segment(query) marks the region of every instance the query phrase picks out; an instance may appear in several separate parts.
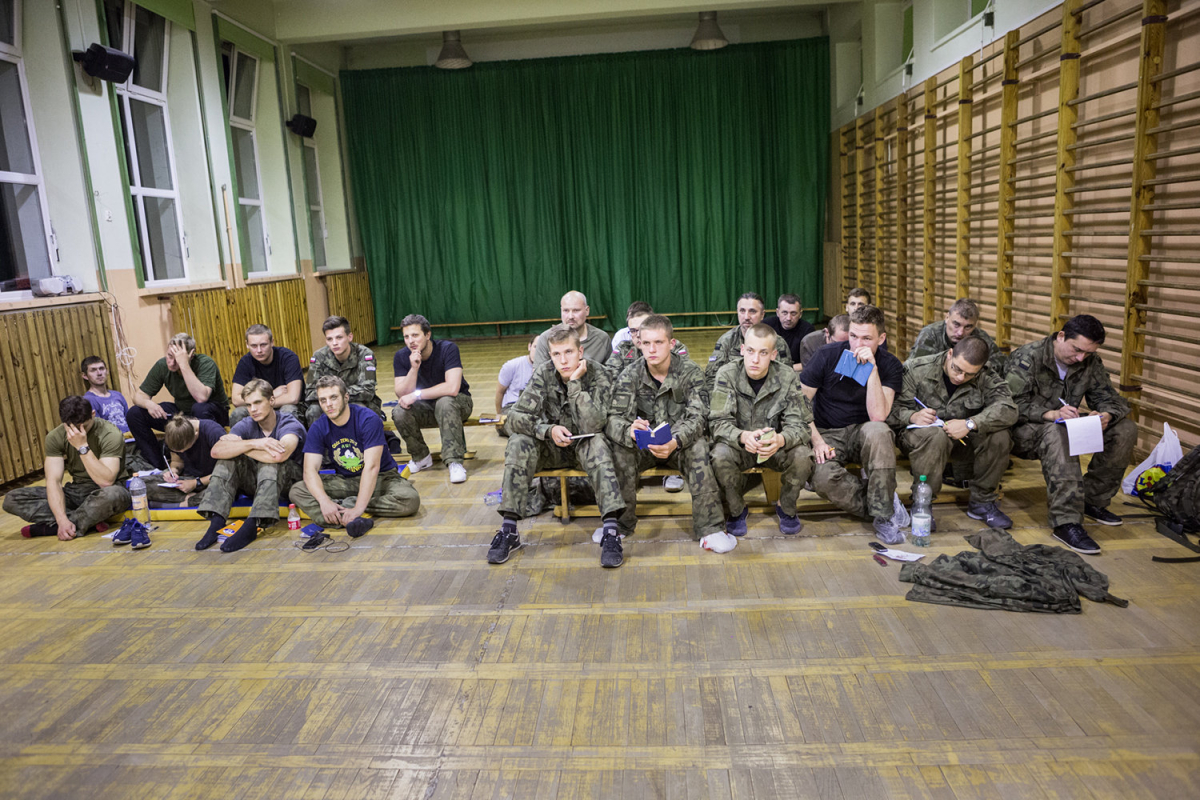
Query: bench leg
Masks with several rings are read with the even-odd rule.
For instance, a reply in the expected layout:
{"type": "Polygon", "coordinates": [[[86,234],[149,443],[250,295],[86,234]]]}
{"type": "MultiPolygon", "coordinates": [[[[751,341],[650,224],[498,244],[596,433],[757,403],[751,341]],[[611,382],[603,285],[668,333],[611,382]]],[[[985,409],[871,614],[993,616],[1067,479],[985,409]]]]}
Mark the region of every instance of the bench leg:
{"type": "Polygon", "coordinates": [[[568,477],[560,477],[560,494],[561,510],[560,523],[567,524],[570,520],[569,497],[568,477]]]}
{"type": "Polygon", "coordinates": [[[763,469],[762,474],[763,486],[768,502],[773,506],[778,503],[781,492],[781,478],[780,473],[769,469],[763,469]]]}

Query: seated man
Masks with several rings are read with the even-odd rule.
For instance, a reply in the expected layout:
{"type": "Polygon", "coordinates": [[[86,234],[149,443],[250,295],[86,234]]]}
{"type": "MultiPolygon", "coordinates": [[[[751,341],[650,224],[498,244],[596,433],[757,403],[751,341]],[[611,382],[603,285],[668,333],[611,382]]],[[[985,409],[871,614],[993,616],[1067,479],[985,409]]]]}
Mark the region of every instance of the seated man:
{"type": "Polygon", "coordinates": [[[383,423],[371,409],[349,403],[346,385],[337,376],[325,376],[318,381],[315,390],[323,414],[310,429],[303,448],[303,482],[294,483],[290,492],[291,501],[321,527],[343,526],[352,537],[361,536],[373,527],[373,520],[363,517],[364,512],[381,517],[402,517],[414,515],[419,507],[419,497],[416,489],[401,475],[395,460],[385,446],[383,423]],[[332,461],[335,474],[321,476],[320,471],[326,456],[332,461]],[[344,505],[348,498],[356,498],[351,508],[344,505]]]}
{"type": "Polygon", "coordinates": [[[814,326],[801,317],[802,308],[800,299],[796,294],[782,294],[778,299],[776,313],[766,318],[764,322],[783,337],[788,347],[792,362],[792,369],[797,372],[801,371],[800,353],[803,339],[809,334],[814,332],[814,326]]]}
{"type": "Polygon", "coordinates": [[[534,358],[538,335],[530,336],[527,348],[528,354],[508,360],[500,369],[495,399],[496,416],[502,420],[497,431],[503,437],[509,437],[506,417],[517,401],[521,393],[532,377],[534,366],[534,358]]]}
{"type": "Polygon", "coordinates": [[[125,457],[127,472],[132,473],[151,468],[142,458],[137,445],[129,431],[127,416],[129,406],[123,394],[115,389],[109,390],[107,383],[108,373],[106,364],[101,357],[93,355],[85,358],[81,363],[81,375],[88,388],[83,395],[93,407],[98,418],[108,421],[118,428],[125,437],[125,457]]]}
{"type": "Polygon", "coordinates": [[[155,363],[134,396],[135,407],[130,409],[127,415],[128,424],[143,459],[154,468],[165,469],[167,465],[153,431],[164,431],[167,420],[176,413],[212,420],[224,427],[228,422],[228,403],[222,378],[216,363],[210,356],[196,353],[195,340],[185,332],[172,337],[168,344],[166,355],[155,363]],[[157,403],[153,398],[165,386],[174,402],[157,403]]]}
{"type": "MultiPolygon", "coordinates": [[[[614,370],[614,378],[619,376],[621,371],[643,355],[641,347],[640,328],[647,318],[654,314],[649,304],[639,301],[630,305],[630,310],[627,314],[627,327],[623,330],[627,335],[620,343],[614,337],[612,354],[608,366],[614,370]]],[[[670,350],[673,356],[688,357],[688,351],[685,345],[676,339],[670,350]]]]}
{"type": "Polygon", "coordinates": [[[32,523],[21,530],[23,537],[56,536],[64,542],[85,534],[93,527],[100,532],[107,529],[106,519],[130,507],[131,498],[121,481],[125,473],[123,435],[114,425],[96,417],[89,401],[79,396],[69,396],[60,402],[59,413],[62,423],[46,435],[44,454],[45,487],[26,487],[11,489],[4,498],[3,510],[32,523]],[[71,481],[63,484],[64,474],[71,475],[71,481]]]}
{"type": "Polygon", "coordinates": [[[895,396],[903,384],[903,364],[880,347],[886,336],[883,311],[873,306],[865,306],[852,313],[848,342],[819,349],[801,373],[802,392],[813,404],[812,445],[816,465],[812,482],[818,493],[842,509],[861,518],[872,518],[877,536],[888,545],[904,541],[902,529],[909,524],[908,514],[895,492],[896,453],[892,433],[886,422],[895,396]],[[834,371],[844,351],[852,353],[857,363],[873,365],[865,386],[834,371]],[[847,462],[860,463],[865,483],[845,469],[847,462]]]}
{"type": "Polygon", "coordinates": [[[209,483],[217,462],[211,455],[213,447],[226,433],[224,428],[211,420],[200,420],[177,413],[166,425],[164,444],[170,454],[168,470],[161,479],[152,478],[146,481],[148,498],[160,504],[187,506],[198,503],[209,483]],[[177,487],[162,486],[163,481],[178,483],[177,487]]]}
{"type": "Polygon", "coordinates": [[[502,497],[498,510],[504,521],[491,543],[487,558],[490,564],[503,564],[521,544],[516,524],[525,511],[532,478],[538,470],[572,468],[586,470],[594,489],[603,519],[601,566],[618,567],[623,560],[617,520],[624,507],[608,441],[603,434],[611,392],[610,376],[606,370],[584,358],[576,329],[560,325],[541,338],[548,339],[551,360],[536,367],[532,378],[508,418],[511,435],[506,447],[502,497]]]}
{"type": "Polygon", "coordinates": [[[976,302],[968,298],[960,298],[947,310],[944,321],[932,323],[921,329],[908,356],[908,360],[936,354],[940,355],[964,339],[969,337],[978,339],[988,347],[988,365],[998,373],[1003,371],[1005,357],[994,341],[979,325],[980,312],[976,302]]]}
{"type": "Polygon", "coordinates": [[[781,472],[781,491],[776,510],[780,531],[786,535],[798,534],[803,527],[797,513],[798,496],[813,471],[810,424],[812,420],[811,406],[801,391],[799,376],[792,370],[778,365],[772,328],[760,323],[749,330],[742,345],[742,358],[726,364],[717,374],[710,406],[709,424],[713,440],[712,459],[727,518],[726,532],[734,536],[745,536],[748,508],[744,502],[745,482],[744,470],[760,465],[781,472]]]}
{"type": "Polygon", "coordinates": [[[204,550],[216,543],[221,529],[225,527],[232,506],[240,492],[253,496],[250,516],[244,520],[240,528],[221,544],[221,552],[235,552],[256,539],[259,530],[278,522],[280,498],[287,496],[292,487],[301,478],[302,447],[307,436],[302,423],[289,413],[277,412],[272,403],[275,396],[272,385],[255,377],[242,388],[242,398],[248,409],[249,418],[238,423],[212,447],[212,455],[217,461],[210,484],[197,511],[210,521],[209,529],[195,545],[196,550],[204,550]]]}
{"type": "Polygon", "coordinates": [[[1054,537],[1079,553],[1098,554],[1100,547],[1081,525],[1085,515],[1103,525],[1122,525],[1122,519],[1106,508],[1120,485],[1137,439],[1137,425],[1128,418],[1129,403],[1117,393],[1097,351],[1107,335],[1101,322],[1091,315],[1079,315],[1068,321],[1059,332],[1016,349],[1007,361],[1005,375],[1018,409],[1018,423],[1012,428],[1013,456],[1040,460],[1047,488],[1050,521],[1054,537]],[[1079,457],[1070,455],[1065,427],[1054,422],[1092,414],[1101,416],[1104,450],[1092,456],[1086,475],[1082,473],[1079,457]],[[1085,413],[1078,408],[1085,399],[1090,410],[1085,413]]]}
{"type": "Polygon", "coordinates": [[[631,319],[648,316],[654,313],[653,309],[650,304],[644,301],[637,300],[632,302],[627,309],[626,316],[627,326],[619,330],[612,336],[611,343],[613,354],[618,354],[621,343],[633,340],[631,319]]]}
{"type": "Polygon", "coordinates": [[[650,315],[639,324],[642,355],[622,372],[615,385],[606,425],[615,470],[619,480],[625,508],[618,523],[621,536],[632,534],[637,524],[636,501],[639,474],[642,470],[663,466],[680,471],[692,496],[693,537],[703,543],[704,537],[723,531],[723,521],[717,487],[709,460],[709,451],[705,430],[708,407],[702,371],[692,360],[673,355],[673,325],[666,316],[650,315]],[[665,423],[670,425],[672,437],[666,444],[637,448],[635,431],[649,431],[665,423]]]}
{"type": "Polygon", "coordinates": [[[468,476],[462,462],[466,453],[464,422],[471,416],[473,401],[465,378],[458,346],[450,340],[432,340],[430,323],[423,315],[411,314],[403,318],[401,327],[405,345],[396,352],[394,358],[394,389],[399,402],[392,412],[392,419],[411,456],[410,472],[415,473],[432,467],[432,455],[421,434],[421,428],[435,427],[439,428],[442,445],[442,460],[448,467],[451,483],[464,483],[468,476]]]}
{"type": "MultiPolygon", "coordinates": [[[[586,322],[590,311],[585,295],[577,291],[569,291],[560,300],[561,325],[575,330],[579,338],[583,358],[594,365],[605,365],[612,351],[611,342],[608,334],[586,322]]],[[[535,364],[540,365],[550,360],[548,336],[560,326],[556,325],[541,334],[535,351],[535,364]]]]}
{"type": "MultiPolygon", "coordinates": [[[[738,299],[737,305],[738,325],[725,333],[718,340],[705,370],[706,387],[711,390],[717,372],[723,365],[740,356],[744,335],[752,326],[762,322],[764,314],[764,304],[762,299],[757,293],[747,292],[738,299]]],[[[779,353],[778,362],[791,368],[792,362],[790,351],[784,338],[776,334],[776,348],[779,353]]]]}
{"type": "Polygon", "coordinates": [[[848,294],[845,309],[847,315],[852,315],[856,309],[871,305],[871,295],[867,289],[861,287],[857,287],[850,290],[848,294]]]}
{"type": "Polygon", "coordinates": [[[376,393],[376,363],[372,351],[365,346],[354,342],[349,321],[345,317],[329,316],[322,325],[326,346],[316,351],[310,359],[304,398],[306,406],[306,422],[310,426],[322,416],[322,408],[317,399],[316,387],[321,378],[330,376],[339,378],[347,388],[349,403],[368,408],[384,419],[381,402],[376,393]]]}
{"type": "Polygon", "coordinates": [[[245,338],[248,353],[242,356],[237,365],[232,380],[232,399],[233,409],[230,414],[230,424],[234,425],[248,415],[248,407],[242,397],[242,389],[253,379],[265,380],[274,389],[270,404],[276,410],[300,419],[299,406],[303,395],[304,375],[297,355],[291,349],[273,345],[273,333],[266,325],[256,324],[246,329],[245,338]]]}
{"type": "Polygon", "coordinates": [[[888,421],[897,437],[900,448],[910,459],[914,492],[920,476],[925,476],[935,498],[942,487],[944,469],[951,458],[959,453],[973,464],[974,477],[969,487],[968,516],[997,529],[1011,528],[1012,520],[996,507],[999,482],[1008,465],[1011,447],[1010,428],[1017,418],[1017,410],[1007,383],[987,362],[989,349],[983,340],[964,336],[951,350],[906,361],[902,388],[895,398],[888,421]],[[909,425],[934,426],[913,428],[909,425]]]}
{"type": "Polygon", "coordinates": [[[805,336],[801,343],[800,354],[800,364],[805,365],[809,362],[816,351],[828,344],[848,341],[850,319],[848,314],[839,314],[832,317],[824,328],[815,331],[805,336]]]}

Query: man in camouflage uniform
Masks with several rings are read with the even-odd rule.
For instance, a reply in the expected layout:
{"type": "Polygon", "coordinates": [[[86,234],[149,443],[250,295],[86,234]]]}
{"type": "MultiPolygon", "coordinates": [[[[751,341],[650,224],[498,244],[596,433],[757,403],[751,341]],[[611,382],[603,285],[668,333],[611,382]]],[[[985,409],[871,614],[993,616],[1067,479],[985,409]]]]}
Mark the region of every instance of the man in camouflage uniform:
{"type": "Polygon", "coordinates": [[[964,339],[970,337],[978,339],[988,347],[988,365],[999,374],[1003,371],[1005,357],[994,341],[979,325],[980,312],[977,304],[969,298],[960,298],[948,310],[943,321],[929,324],[920,331],[908,356],[908,360],[943,353],[964,339]]]}
{"type": "Polygon", "coordinates": [[[802,528],[796,509],[799,493],[813,472],[810,427],[812,420],[811,406],[801,391],[799,377],[793,370],[778,366],[772,328],[762,323],[749,329],[742,347],[743,359],[727,364],[718,371],[711,399],[709,423],[714,443],[712,451],[713,468],[721,491],[727,517],[726,532],[735,536],[745,535],[748,509],[743,498],[745,487],[744,470],[759,465],[778,471],[781,475],[782,488],[776,510],[781,532],[789,535],[799,533],[802,528]]]}
{"type": "Polygon", "coordinates": [[[1047,487],[1050,525],[1054,528],[1054,537],[1081,554],[1098,554],[1101,549],[1081,525],[1085,515],[1104,525],[1121,525],[1122,519],[1107,509],[1125,472],[1137,438],[1136,424],[1127,418],[1130,406],[1116,391],[1097,351],[1107,335],[1101,322],[1091,315],[1079,315],[1068,321],[1058,333],[1020,347],[1009,357],[1005,375],[1018,408],[1018,422],[1012,430],[1013,454],[1023,458],[1040,459],[1047,487]],[[1104,450],[1092,456],[1086,475],[1082,473],[1079,457],[1070,455],[1065,425],[1054,423],[1088,414],[1078,409],[1085,398],[1091,414],[1100,415],[1104,431],[1104,450]]]}
{"type": "Polygon", "coordinates": [[[345,317],[331,316],[325,320],[322,327],[327,345],[313,354],[307,374],[304,400],[306,404],[305,420],[310,427],[323,413],[317,400],[316,385],[319,379],[326,376],[339,377],[347,387],[349,402],[369,408],[383,418],[382,405],[376,394],[376,363],[372,351],[365,346],[354,342],[349,321],[345,317]]]}
{"type": "Polygon", "coordinates": [[[935,498],[941,488],[945,466],[950,458],[957,457],[972,461],[974,478],[971,483],[967,515],[997,529],[1009,529],[1013,521],[996,507],[999,482],[1007,467],[1011,446],[1009,429],[1017,418],[1017,409],[1005,379],[987,363],[988,351],[986,343],[974,337],[963,337],[951,350],[906,361],[903,387],[895,398],[888,421],[896,435],[901,451],[909,455],[914,493],[918,478],[924,476],[935,498]],[[943,427],[935,426],[936,419],[943,422],[943,427]],[[914,429],[910,425],[933,426],[914,429]]]}
{"type": "Polygon", "coordinates": [[[692,496],[693,536],[698,539],[721,530],[723,522],[717,488],[710,463],[705,428],[708,407],[702,371],[689,359],[674,356],[673,325],[666,316],[650,315],[641,320],[639,337],[643,355],[623,371],[614,388],[606,429],[624,502],[624,511],[619,521],[621,535],[632,534],[637,524],[636,495],[640,471],[659,466],[680,470],[692,496]],[[664,423],[671,425],[672,440],[666,444],[638,449],[634,435],[635,430],[648,431],[664,423]]]}
{"type": "MultiPolygon", "coordinates": [[[[757,293],[749,292],[742,295],[737,302],[738,325],[725,333],[718,340],[705,370],[705,386],[711,391],[717,371],[725,364],[740,356],[744,335],[751,327],[763,321],[765,307],[762,298],[757,293]]],[[[791,367],[792,363],[791,355],[786,340],[777,334],[775,341],[779,364],[791,367]]]]}
{"type": "Polygon", "coordinates": [[[570,327],[558,327],[545,334],[551,359],[536,367],[532,378],[508,416],[510,437],[506,447],[502,497],[498,510],[504,521],[489,547],[488,562],[494,564],[504,563],[521,544],[516,523],[524,515],[532,478],[538,470],[572,468],[587,471],[602,515],[601,566],[617,567],[623,562],[617,518],[625,508],[608,441],[603,434],[611,392],[610,374],[601,366],[583,358],[578,332],[570,327]],[[590,434],[587,438],[570,438],[590,434]]]}
{"type": "MultiPolygon", "coordinates": [[[[631,306],[635,313],[627,318],[627,329],[629,338],[623,338],[619,341],[615,341],[612,354],[607,363],[614,376],[614,380],[631,364],[642,356],[640,333],[645,323],[654,313],[647,303],[638,304],[650,310],[642,312],[640,308],[636,309],[631,306]]],[[[670,352],[673,357],[687,358],[689,354],[687,347],[680,341],[673,339],[670,352]]]]}

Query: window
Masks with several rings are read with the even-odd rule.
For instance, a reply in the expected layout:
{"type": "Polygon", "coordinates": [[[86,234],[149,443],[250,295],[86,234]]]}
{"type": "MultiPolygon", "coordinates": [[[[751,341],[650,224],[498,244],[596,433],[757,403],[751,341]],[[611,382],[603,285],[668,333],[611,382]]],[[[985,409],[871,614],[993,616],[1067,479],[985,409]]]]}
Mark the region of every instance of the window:
{"type": "Polygon", "coordinates": [[[258,58],[238,49],[233,43],[225,42],[222,47],[222,59],[227,91],[230,129],[238,192],[237,211],[240,233],[248,240],[243,252],[248,274],[267,272],[270,241],[265,221],[255,126],[255,113],[257,98],[258,58]]]}
{"type": "Polygon", "coordinates": [[[104,0],[110,45],[133,55],[137,64],[126,83],[115,87],[121,125],[139,248],[146,283],[187,280],[186,252],[167,103],[168,21],[155,13],[123,0],[104,0]]]}
{"type": "Polygon", "coordinates": [[[27,291],[31,282],[52,275],[51,255],[55,247],[50,225],[44,183],[40,169],[20,45],[20,0],[0,0],[0,292],[27,291]]]}
{"type": "MultiPolygon", "coordinates": [[[[319,162],[317,146],[310,138],[303,138],[302,143],[303,161],[312,247],[312,260],[314,269],[325,268],[327,264],[325,241],[327,234],[324,218],[319,170],[319,162]]],[[[300,114],[309,117],[313,117],[310,90],[302,84],[297,84],[297,107],[300,114]]]]}
{"type": "Polygon", "coordinates": [[[935,0],[933,12],[935,39],[939,40],[958,30],[962,26],[982,14],[987,8],[990,0],[935,0]]]}
{"type": "Polygon", "coordinates": [[[907,64],[912,62],[914,54],[914,11],[912,2],[908,2],[904,7],[903,14],[902,57],[902,63],[907,64]]]}

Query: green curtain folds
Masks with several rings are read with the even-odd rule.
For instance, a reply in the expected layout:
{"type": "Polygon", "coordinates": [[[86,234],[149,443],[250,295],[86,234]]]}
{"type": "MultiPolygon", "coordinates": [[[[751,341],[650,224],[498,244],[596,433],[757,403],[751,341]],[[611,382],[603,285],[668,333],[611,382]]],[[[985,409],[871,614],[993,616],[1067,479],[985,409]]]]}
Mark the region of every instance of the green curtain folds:
{"type": "MultiPolygon", "coordinates": [[[[608,314],[607,329],[621,328],[627,303],[642,298],[664,313],[732,309],[741,293],[757,290],[771,307],[782,291],[797,292],[806,307],[819,307],[822,296],[822,239],[829,139],[829,63],[827,38],[733,46],[709,53],[675,50],[478,64],[462,72],[417,68],[341,72],[353,191],[376,310],[379,342],[400,338],[391,329],[407,313],[422,313],[435,323],[557,317],[559,296],[571,288],[586,292],[593,314],[608,314]]],[[[456,328],[457,335],[489,333],[493,328],[456,328]]],[[[712,321],[678,316],[676,325],[712,321]]]]}

